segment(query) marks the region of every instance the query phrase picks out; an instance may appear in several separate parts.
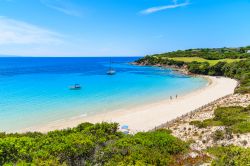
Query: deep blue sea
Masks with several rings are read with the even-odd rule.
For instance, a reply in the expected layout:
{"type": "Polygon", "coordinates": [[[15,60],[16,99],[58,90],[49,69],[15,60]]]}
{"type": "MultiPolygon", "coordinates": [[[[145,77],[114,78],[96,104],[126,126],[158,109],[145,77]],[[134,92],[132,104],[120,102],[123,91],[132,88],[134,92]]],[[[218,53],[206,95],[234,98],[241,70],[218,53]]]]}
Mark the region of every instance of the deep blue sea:
{"type": "Polygon", "coordinates": [[[203,87],[207,84],[207,81],[201,78],[186,76],[172,71],[172,70],[155,67],[143,67],[130,65],[129,63],[139,58],[128,58],[122,57],[112,58],[112,66],[116,71],[116,75],[111,76],[106,75],[110,62],[110,58],[18,58],[0,58],[0,131],[17,131],[24,128],[39,125],[58,120],[78,116],[89,116],[96,113],[130,107],[145,103],[153,102],[169,98],[169,96],[181,95],[203,87]],[[77,91],[69,90],[69,86],[79,82],[83,88],[77,91]]]}

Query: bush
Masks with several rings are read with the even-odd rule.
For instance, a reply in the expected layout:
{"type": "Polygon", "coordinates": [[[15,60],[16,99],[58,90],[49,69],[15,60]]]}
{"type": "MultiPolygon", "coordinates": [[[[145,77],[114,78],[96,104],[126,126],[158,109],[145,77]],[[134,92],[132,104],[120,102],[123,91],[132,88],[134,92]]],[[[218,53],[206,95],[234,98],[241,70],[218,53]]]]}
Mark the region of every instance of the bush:
{"type": "Polygon", "coordinates": [[[232,128],[234,133],[246,133],[250,132],[250,122],[248,121],[244,121],[246,122],[242,122],[235,124],[232,128]]]}
{"type": "Polygon", "coordinates": [[[118,163],[122,165],[135,165],[139,163],[142,165],[171,165],[175,161],[173,156],[184,152],[188,149],[188,145],[180,140],[172,136],[167,132],[163,131],[154,131],[156,132],[139,133],[134,136],[127,136],[111,144],[105,148],[105,152],[104,157],[106,159],[107,165],[116,165],[113,163],[118,163]]]}
{"type": "Polygon", "coordinates": [[[250,148],[242,148],[233,146],[229,146],[227,147],[217,147],[211,148],[207,151],[210,153],[214,155],[215,157],[215,159],[213,160],[211,165],[214,166],[245,166],[249,165],[250,161],[250,148]]]}
{"type": "Polygon", "coordinates": [[[76,128],[50,132],[47,134],[36,133],[16,134],[5,134],[4,137],[0,138],[0,165],[9,164],[13,165],[25,163],[24,165],[37,165],[38,160],[41,163],[47,163],[46,165],[51,165],[49,163],[57,163],[71,165],[83,165],[89,162],[91,162],[91,158],[93,158],[96,148],[104,146],[107,141],[121,138],[124,136],[119,132],[117,132],[118,124],[114,123],[109,124],[107,123],[103,123],[94,125],[87,123],[80,125],[76,128]]]}
{"type": "Polygon", "coordinates": [[[207,119],[203,121],[192,121],[188,124],[193,125],[199,128],[205,128],[209,126],[219,126],[223,124],[219,121],[218,121],[211,119],[207,119]]]}
{"type": "Polygon", "coordinates": [[[188,124],[193,125],[199,128],[205,128],[208,126],[206,124],[201,121],[192,121],[188,124]]]}
{"type": "Polygon", "coordinates": [[[223,140],[225,137],[225,133],[224,132],[220,130],[217,130],[213,133],[212,137],[214,141],[216,141],[223,140]]]}
{"type": "Polygon", "coordinates": [[[114,123],[102,123],[96,124],[84,123],[72,129],[59,130],[53,131],[46,134],[38,133],[14,134],[8,134],[2,133],[0,139],[0,165],[49,165],[53,166],[66,165],[72,166],[83,165],[174,165],[182,159],[185,159],[186,152],[188,152],[188,144],[175,137],[170,134],[170,130],[162,129],[152,132],[138,133],[135,135],[126,135],[118,131],[118,124],[114,123]]]}
{"type": "Polygon", "coordinates": [[[224,125],[229,126],[230,126],[237,123],[244,121],[246,118],[243,114],[244,114],[243,107],[225,107],[221,108],[217,108],[214,112],[214,116],[215,114],[214,120],[221,121],[224,125]]]}

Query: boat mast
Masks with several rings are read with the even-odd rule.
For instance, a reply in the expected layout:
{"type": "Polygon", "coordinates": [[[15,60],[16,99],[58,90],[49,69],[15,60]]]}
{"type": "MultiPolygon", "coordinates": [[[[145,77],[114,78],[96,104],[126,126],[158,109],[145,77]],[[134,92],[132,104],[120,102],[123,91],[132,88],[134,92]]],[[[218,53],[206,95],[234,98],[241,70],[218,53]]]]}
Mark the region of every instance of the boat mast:
{"type": "Polygon", "coordinates": [[[111,72],[111,58],[110,56],[110,62],[109,69],[111,72]]]}

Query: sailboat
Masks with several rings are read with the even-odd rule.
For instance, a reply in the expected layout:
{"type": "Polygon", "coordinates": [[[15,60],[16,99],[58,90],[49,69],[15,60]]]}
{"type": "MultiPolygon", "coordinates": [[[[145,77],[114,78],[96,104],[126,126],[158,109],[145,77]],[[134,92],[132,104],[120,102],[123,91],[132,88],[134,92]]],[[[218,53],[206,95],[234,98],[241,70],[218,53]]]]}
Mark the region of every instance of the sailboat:
{"type": "Polygon", "coordinates": [[[108,72],[107,70],[107,75],[115,75],[116,72],[113,68],[112,70],[111,63],[111,57],[110,60],[110,64],[108,72]]]}

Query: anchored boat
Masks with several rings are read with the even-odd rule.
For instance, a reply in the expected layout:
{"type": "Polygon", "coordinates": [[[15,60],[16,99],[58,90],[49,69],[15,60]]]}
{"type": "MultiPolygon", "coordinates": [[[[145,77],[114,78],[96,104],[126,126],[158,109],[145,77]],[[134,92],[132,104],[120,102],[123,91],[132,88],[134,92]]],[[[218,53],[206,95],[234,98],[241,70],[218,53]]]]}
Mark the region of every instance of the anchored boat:
{"type": "Polygon", "coordinates": [[[113,68],[112,70],[111,62],[112,64],[111,59],[110,57],[110,64],[108,72],[107,70],[107,75],[115,75],[116,73],[116,72],[113,68]]]}
{"type": "Polygon", "coordinates": [[[69,87],[70,90],[80,90],[81,89],[81,85],[80,84],[76,84],[74,85],[69,87]]]}

